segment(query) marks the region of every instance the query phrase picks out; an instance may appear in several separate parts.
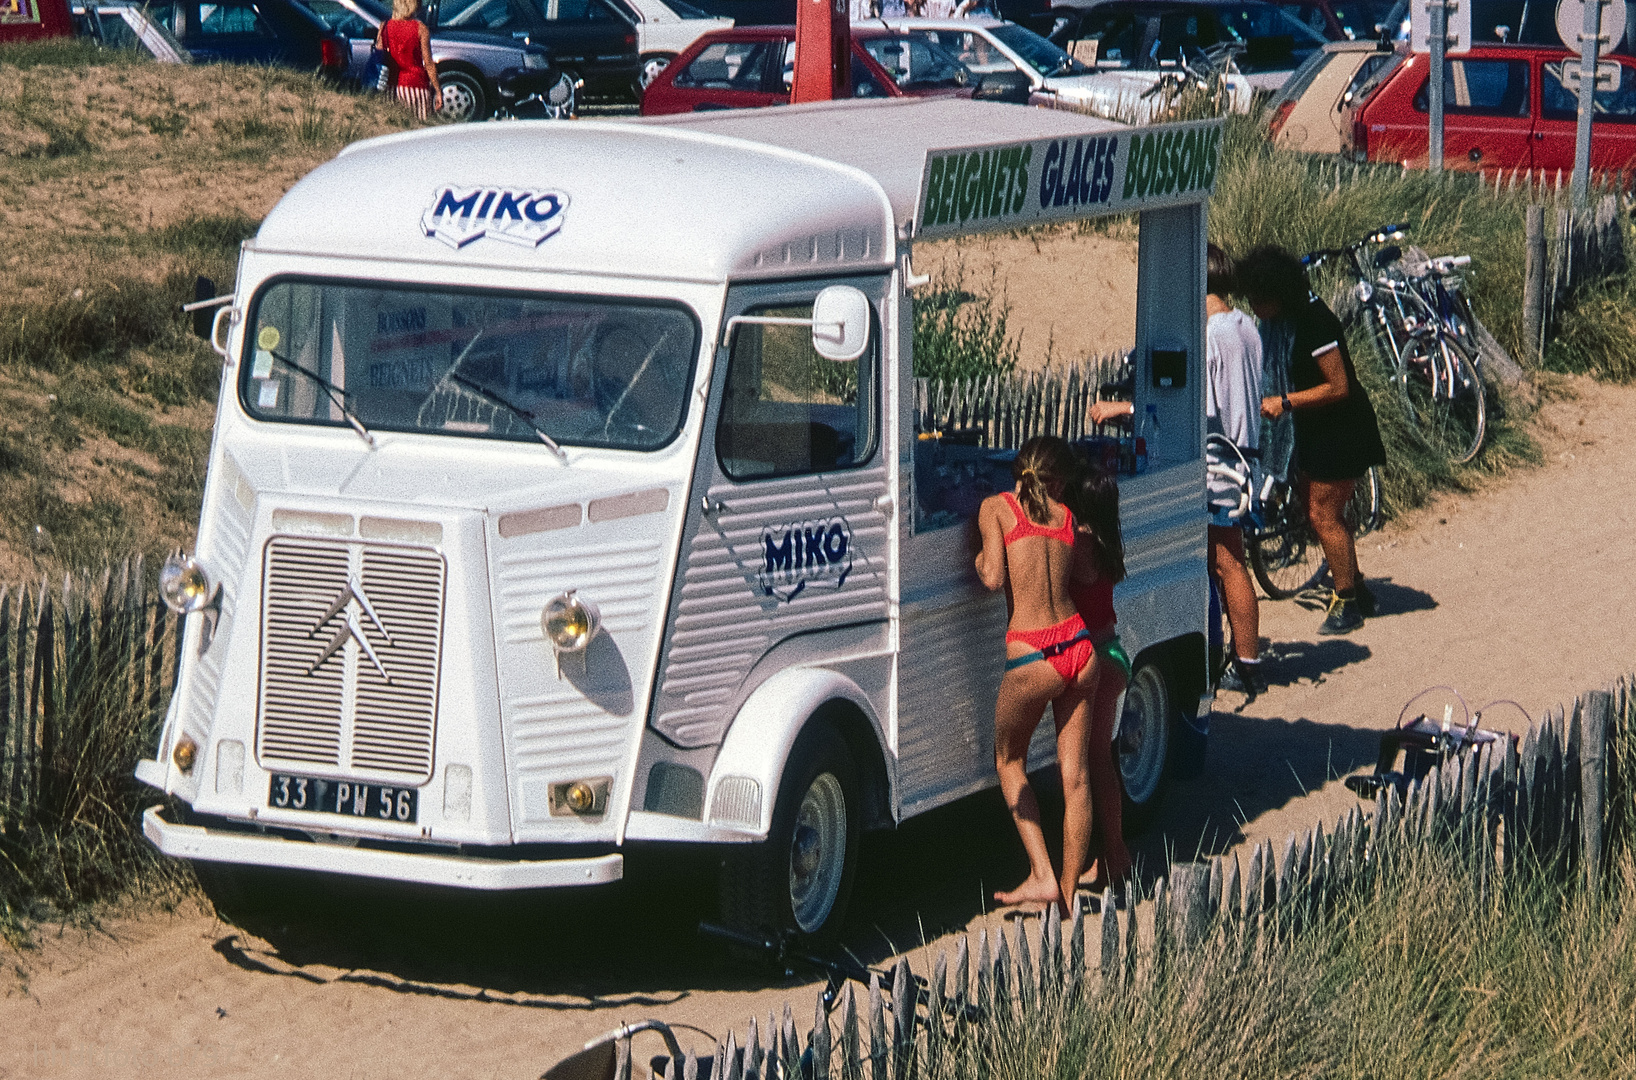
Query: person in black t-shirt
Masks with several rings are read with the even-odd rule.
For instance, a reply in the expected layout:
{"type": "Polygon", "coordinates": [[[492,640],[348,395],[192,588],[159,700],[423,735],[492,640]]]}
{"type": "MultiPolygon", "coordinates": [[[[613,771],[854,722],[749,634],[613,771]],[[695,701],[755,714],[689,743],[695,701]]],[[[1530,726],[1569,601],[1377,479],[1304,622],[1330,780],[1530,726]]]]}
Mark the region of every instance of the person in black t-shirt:
{"type": "Polygon", "coordinates": [[[1238,262],[1239,285],[1260,320],[1286,322],[1294,332],[1290,361],[1290,393],[1262,399],[1261,414],[1275,420],[1287,411],[1293,414],[1297,479],[1313,529],[1324,549],[1335,590],[1319,634],[1345,634],[1357,628],[1374,612],[1374,598],[1362,581],[1352,534],[1343,516],[1356,482],[1372,466],[1385,464],[1385,453],[1373,408],[1358,379],[1339,320],[1322,301],[1311,295],[1300,260],[1278,247],[1266,246],[1254,250],[1238,262]]]}

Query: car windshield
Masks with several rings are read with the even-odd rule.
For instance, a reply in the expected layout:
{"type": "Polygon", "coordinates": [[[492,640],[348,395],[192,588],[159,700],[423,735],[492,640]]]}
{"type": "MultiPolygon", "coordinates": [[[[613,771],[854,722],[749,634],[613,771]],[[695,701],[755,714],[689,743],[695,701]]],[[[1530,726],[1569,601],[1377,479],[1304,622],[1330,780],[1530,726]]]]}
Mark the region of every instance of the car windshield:
{"type": "Polygon", "coordinates": [[[991,32],[999,42],[1022,57],[1026,63],[1043,77],[1089,74],[1091,69],[1075,60],[1067,53],[1044,38],[1016,24],[1007,23],[993,28],[991,32]]]}
{"type": "Polygon", "coordinates": [[[972,79],[967,69],[923,33],[911,33],[903,35],[869,37],[862,41],[863,47],[892,77],[898,88],[907,91],[962,87],[972,79]]]}
{"type": "Polygon", "coordinates": [[[711,19],[716,17],[703,10],[682,0],[664,0],[664,5],[682,19],[711,19]]]}
{"type": "Polygon", "coordinates": [[[244,408],[258,420],[332,426],[347,425],[347,417],[316,380],[331,382],[359,421],[372,431],[403,431],[534,442],[543,434],[558,443],[650,451],[671,441],[685,413],[699,333],[696,319],[681,305],[604,299],[284,280],[267,287],[256,300],[239,387],[244,408]]]}

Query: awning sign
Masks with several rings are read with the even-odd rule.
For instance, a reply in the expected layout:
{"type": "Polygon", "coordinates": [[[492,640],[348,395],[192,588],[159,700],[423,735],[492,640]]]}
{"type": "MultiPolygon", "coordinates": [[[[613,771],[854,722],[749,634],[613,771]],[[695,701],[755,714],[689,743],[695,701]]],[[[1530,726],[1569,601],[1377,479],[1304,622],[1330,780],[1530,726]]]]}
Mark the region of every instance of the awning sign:
{"type": "Polygon", "coordinates": [[[1219,119],[1007,144],[929,151],[926,157],[916,218],[916,238],[934,238],[1102,216],[1200,201],[1213,192],[1224,122],[1219,119]]]}

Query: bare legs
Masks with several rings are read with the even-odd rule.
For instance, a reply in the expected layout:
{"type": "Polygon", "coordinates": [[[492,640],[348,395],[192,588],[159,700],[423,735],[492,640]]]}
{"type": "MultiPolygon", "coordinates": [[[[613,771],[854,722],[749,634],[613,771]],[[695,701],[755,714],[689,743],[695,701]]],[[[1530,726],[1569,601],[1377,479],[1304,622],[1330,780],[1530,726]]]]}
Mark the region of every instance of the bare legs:
{"type": "Polygon", "coordinates": [[[1232,634],[1234,650],[1239,659],[1257,661],[1259,652],[1259,618],[1258,601],[1245,560],[1242,528],[1210,525],[1208,529],[1209,545],[1208,554],[1210,574],[1219,582],[1232,634]]]}
{"type": "Polygon", "coordinates": [[[1096,692],[1097,663],[1088,664],[1072,684],[1066,685],[1050,664],[1038,661],[1004,673],[996,705],[996,763],[1001,789],[1029,858],[1030,876],[1016,889],[994,893],[1001,904],[1058,904],[1065,913],[1086,859],[1092,823],[1092,805],[1089,774],[1091,699],[1096,692]],[[1053,868],[1041,824],[1038,801],[1025,773],[1028,747],[1048,701],[1053,705],[1065,803],[1062,875],[1058,877],[1053,868]]]}
{"type": "Polygon", "coordinates": [[[1359,574],[1353,535],[1344,520],[1344,511],[1353,494],[1356,480],[1331,481],[1310,479],[1303,476],[1301,482],[1311,524],[1324,550],[1336,590],[1349,590],[1355,587],[1359,574]]]}
{"type": "Polygon", "coordinates": [[[1102,839],[1101,855],[1095,868],[1092,888],[1101,888],[1121,882],[1129,872],[1132,861],[1124,842],[1122,830],[1122,792],[1112,740],[1118,719],[1117,710],[1126,681],[1122,668],[1099,656],[1095,663],[1100,670],[1091,699],[1091,724],[1087,772],[1089,777],[1097,830],[1102,839]]]}

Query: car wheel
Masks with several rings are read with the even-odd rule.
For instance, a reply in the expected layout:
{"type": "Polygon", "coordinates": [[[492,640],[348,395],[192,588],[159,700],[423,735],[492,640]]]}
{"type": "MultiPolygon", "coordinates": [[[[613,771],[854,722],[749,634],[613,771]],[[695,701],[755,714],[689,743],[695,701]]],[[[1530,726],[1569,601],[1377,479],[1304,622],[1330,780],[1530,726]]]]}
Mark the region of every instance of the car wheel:
{"type": "Polygon", "coordinates": [[[1161,801],[1166,777],[1171,729],[1175,708],[1170,686],[1161,667],[1149,661],[1136,669],[1126,692],[1120,725],[1115,740],[1116,755],[1124,794],[1123,825],[1128,834],[1140,833],[1151,822],[1161,801]]]}
{"type": "Polygon", "coordinates": [[[480,121],[487,118],[489,111],[486,92],[480,80],[465,71],[455,70],[440,74],[441,92],[441,103],[440,114],[444,119],[454,122],[480,121]]]}
{"type": "Polygon", "coordinates": [[[645,90],[669,65],[674,58],[674,54],[650,54],[642,57],[638,85],[641,90],[645,90]]]}
{"type": "Polygon", "coordinates": [[[721,915],[728,926],[745,932],[797,932],[809,940],[833,942],[843,921],[856,867],[862,807],[857,767],[843,739],[828,725],[809,726],[793,748],[780,786],[767,841],[731,848],[724,859],[720,887],[721,915]]]}

